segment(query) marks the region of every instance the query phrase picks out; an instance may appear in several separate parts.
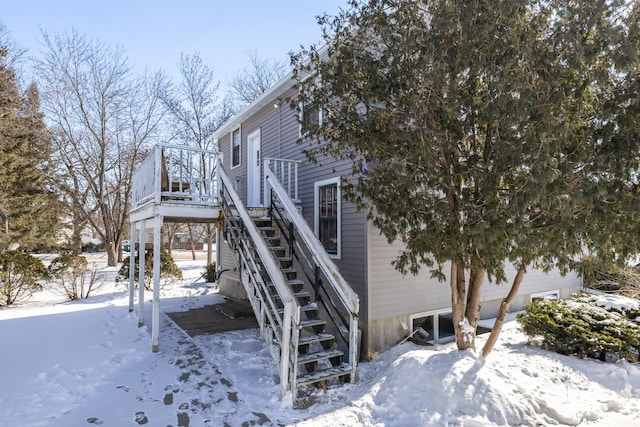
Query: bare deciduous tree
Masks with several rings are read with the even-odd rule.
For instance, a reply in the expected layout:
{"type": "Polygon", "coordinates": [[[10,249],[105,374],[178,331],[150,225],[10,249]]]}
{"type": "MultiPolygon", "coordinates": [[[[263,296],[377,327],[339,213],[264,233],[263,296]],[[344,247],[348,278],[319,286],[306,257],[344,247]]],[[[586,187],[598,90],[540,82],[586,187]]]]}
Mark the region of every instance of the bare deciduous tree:
{"type": "Polygon", "coordinates": [[[42,58],[36,60],[35,68],[43,89],[43,105],[53,130],[57,158],[65,179],[61,186],[77,212],[98,232],[106,247],[109,265],[114,266],[121,256],[120,243],[127,229],[131,198],[132,172],[143,154],[144,148],[153,135],[162,117],[158,96],[164,85],[165,79],[161,74],[137,76],[133,73],[121,48],[113,48],[72,31],[68,34],[50,36],[43,31],[44,48],[42,58]]]}
{"type": "Polygon", "coordinates": [[[260,95],[265,92],[286,75],[290,69],[284,61],[272,60],[260,58],[255,50],[248,53],[249,64],[239,71],[234,74],[229,84],[234,98],[240,105],[247,105],[254,101],[260,95]]]}
{"type": "MultiPolygon", "coordinates": [[[[212,133],[234,114],[234,110],[231,100],[227,97],[220,99],[218,95],[220,84],[214,79],[213,70],[204,64],[199,54],[195,53],[191,55],[182,54],[179,64],[181,79],[178,85],[165,92],[161,98],[172,118],[172,127],[175,131],[173,138],[184,144],[202,149],[216,151],[217,147],[211,137],[212,133]]],[[[203,224],[206,233],[207,247],[207,263],[212,262],[212,244],[216,229],[213,224],[203,224]]],[[[203,171],[208,175],[213,175],[215,171],[207,171],[203,166],[203,171]]]]}

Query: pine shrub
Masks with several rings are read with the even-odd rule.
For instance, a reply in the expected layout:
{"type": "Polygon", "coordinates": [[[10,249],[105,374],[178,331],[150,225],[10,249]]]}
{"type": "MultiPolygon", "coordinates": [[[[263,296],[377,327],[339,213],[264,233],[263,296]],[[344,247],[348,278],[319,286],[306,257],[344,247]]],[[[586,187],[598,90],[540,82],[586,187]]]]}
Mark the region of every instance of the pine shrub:
{"type": "MultiPolygon", "coordinates": [[[[160,256],[160,278],[164,285],[176,280],[181,280],[183,277],[182,272],[175,262],[172,256],[166,249],[161,247],[160,256]]],[[[153,281],[153,248],[148,248],[145,252],[145,289],[151,290],[153,281]]],[[[123,264],[118,273],[120,280],[128,281],[130,269],[130,255],[123,260],[123,264]]],[[[137,283],[139,276],[139,257],[137,254],[134,259],[135,267],[134,278],[137,283]]]]}
{"type": "Polygon", "coordinates": [[[640,320],[637,302],[628,304],[606,304],[607,296],[603,298],[588,294],[580,294],[572,299],[555,301],[542,300],[531,302],[517,318],[525,334],[532,340],[541,338],[544,347],[562,354],[571,354],[596,358],[602,360],[615,360],[623,358],[631,362],[638,362],[640,353],[640,320]]]}
{"type": "Polygon", "coordinates": [[[216,282],[217,278],[217,269],[216,264],[217,263],[213,262],[212,263],[208,263],[205,268],[205,270],[202,277],[204,278],[207,283],[212,283],[216,282]]]}
{"type": "Polygon", "coordinates": [[[41,280],[47,278],[47,272],[43,263],[37,258],[29,254],[17,251],[12,251],[8,250],[0,252],[0,302],[8,306],[13,304],[18,301],[26,299],[32,295],[33,293],[42,289],[41,280]]]}

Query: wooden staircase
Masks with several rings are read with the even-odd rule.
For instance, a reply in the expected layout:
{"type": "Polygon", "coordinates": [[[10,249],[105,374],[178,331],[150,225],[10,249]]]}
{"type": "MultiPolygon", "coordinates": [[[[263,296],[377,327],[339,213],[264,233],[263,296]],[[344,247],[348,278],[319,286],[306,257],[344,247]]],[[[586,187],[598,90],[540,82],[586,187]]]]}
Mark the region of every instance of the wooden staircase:
{"type": "MultiPolygon", "coordinates": [[[[299,303],[302,316],[299,325],[299,336],[297,349],[291,353],[292,361],[292,366],[297,366],[297,372],[290,374],[295,375],[298,386],[317,384],[326,388],[327,381],[336,378],[347,381],[351,373],[351,365],[343,361],[345,353],[338,349],[335,335],[327,332],[327,321],[320,318],[318,303],[312,300],[311,292],[305,288],[305,281],[298,278],[298,273],[293,265],[294,259],[287,246],[281,244],[281,237],[277,228],[272,226],[272,218],[263,216],[253,219],[256,226],[260,232],[278,264],[288,284],[299,303]]],[[[280,302],[280,298],[268,278],[264,278],[272,292],[271,297],[276,301],[280,302]]],[[[284,313],[284,306],[280,303],[278,309],[280,313],[284,313]]],[[[311,284],[306,284],[307,289],[311,284]]]]}
{"type": "Polygon", "coordinates": [[[251,214],[244,206],[222,166],[218,163],[220,218],[224,235],[233,255],[241,281],[260,327],[261,336],[267,343],[279,374],[281,399],[289,390],[295,403],[300,387],[315,385],[324,388],[343,381],[355,381],[357,377],[358,345],[359,341],[358,322],[359,303],[358,297],[341,275],[281,184],[266,174],[264,183],[268,190],[268,210],[251,214]]]}

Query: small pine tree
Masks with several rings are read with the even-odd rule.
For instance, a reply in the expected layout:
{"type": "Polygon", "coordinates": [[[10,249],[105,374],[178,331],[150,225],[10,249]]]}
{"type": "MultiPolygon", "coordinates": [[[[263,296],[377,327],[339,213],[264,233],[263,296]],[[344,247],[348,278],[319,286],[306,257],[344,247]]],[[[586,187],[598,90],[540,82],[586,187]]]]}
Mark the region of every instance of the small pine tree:
{"type": "Polygon", "coordinates": [[[43,286],[38,282],[47,277],[46,269],[41,261],[29,254],[17,251],[2,251],[0,254],[0,302],[8,306],[20,301],[28,298],[35,292],[41,290],[43,286]]]}
{"type": "MultiPolygon", "coordinates": [[[[173,258],[165,248],[161,248],[160,255],[160,278],[165,284],[174,280],[181,280],[183,277],[182,272],[176,264],[173,258]]],[[[153,248],[148,248],[145,252],[145,289],[150,290],[153,282],[153,248]]],[[[121,267],[118,273],[119,279],[124,281],[128,280],[130,271],[130,256],[124,259],[121,267]]],[[[136,254],[134,261],[135,268],[134,277],[137,284],[139,273],[139,256],[136,254]]]]}
{"type": "Polygon", "coordinates": [[[212,283],[216,282],[217,278],[217,269],[216,264],[217,263],[213,262],[212,263],[208,263],[205,268],[205,270],[202,276],[206,281],[208,283],[212,283]]]}

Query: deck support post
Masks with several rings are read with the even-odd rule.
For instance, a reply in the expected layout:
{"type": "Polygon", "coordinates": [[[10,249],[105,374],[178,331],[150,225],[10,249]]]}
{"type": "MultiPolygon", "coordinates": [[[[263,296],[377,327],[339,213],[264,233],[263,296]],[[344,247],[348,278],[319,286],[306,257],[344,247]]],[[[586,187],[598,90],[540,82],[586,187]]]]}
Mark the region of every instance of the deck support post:
{"type": "Polygon", "coordinates": [[[163,216],[156,215],[154,219],[154,224],[153,228],[154,232],[153,243],[153,300],[152,323],[152,352],[156,353],[159,352],[159,305],[160,297],[159,293],[160,285],[160,264],[161,260],[160,256],[161,248],[161,228],[163,220],[163,216]]]}
{"type": "Polygon", "coordinates": [[[130,229],[130,247],[129,251],[130,255],[129,272],[129,308],[128,310],[131,314],[134,310],[134,305],[135,271],[135,255],[136,233],[136,223],[132,221],[130,229]]]}
{"type": "Polygon", "coordinates": [[[138,326],[140,327],[144,325],[144,296],[145,274],[145,256],[146,234],[146,220],[140,220],[140,242],[138,246],[139,271],[138,288],[139,292],[138,299],[138,326]]]}

